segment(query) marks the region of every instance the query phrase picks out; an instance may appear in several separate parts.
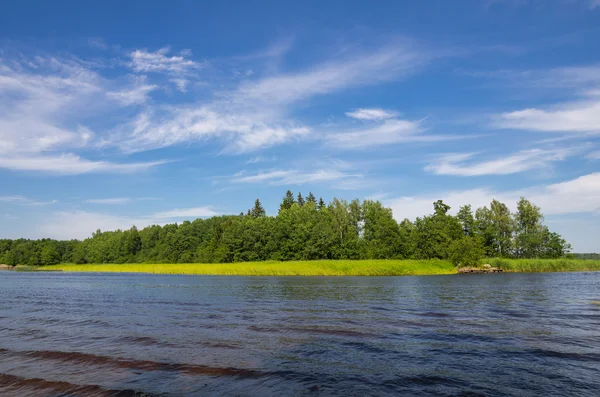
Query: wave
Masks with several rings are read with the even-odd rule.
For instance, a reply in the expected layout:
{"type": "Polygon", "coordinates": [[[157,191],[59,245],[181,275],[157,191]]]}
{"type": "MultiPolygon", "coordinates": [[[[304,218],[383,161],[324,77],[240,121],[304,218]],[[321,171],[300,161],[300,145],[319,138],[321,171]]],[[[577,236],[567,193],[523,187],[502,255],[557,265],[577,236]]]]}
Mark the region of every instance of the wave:
{"type": "Polygon", "coordinates": [[[76,396],[103,397],[154,397],[159,395],[142,392],[130,389],[115,390],[102,387],[98,385],[80,385],[62,381],[55,381],[38,378],[25,378],[13,375],[5,374],[0,374],[0,394],[4,396],[8,396],[12,395],[22,397],[46,396],[50,393],[54,394],[76,396]]]}

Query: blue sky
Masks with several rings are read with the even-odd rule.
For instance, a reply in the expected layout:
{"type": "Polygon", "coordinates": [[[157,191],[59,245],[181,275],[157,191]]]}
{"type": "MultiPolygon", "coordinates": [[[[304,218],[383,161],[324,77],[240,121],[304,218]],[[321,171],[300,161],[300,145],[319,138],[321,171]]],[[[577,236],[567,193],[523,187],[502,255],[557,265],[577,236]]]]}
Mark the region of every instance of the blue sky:
{"type": "Polygon", "coordinates": [[[0,237],[85,238],[93,231],[175,222],[218,214],[236,214],[249,208],[258,196],[272,215],[286,190],[330,198],[376,198],[391,207],[397,220],[430,214],[434,200],[443,199],[456,210],[463,204],[482,206],[497,198],[513,208],[521,195],[541,206],[549,226],[565,236],[579,253],[600,250],[600,0],[517,0],[441,1],[411,2],[310,1],[296,2],[156,2],[4,1],[0,19],[0,237]]]}

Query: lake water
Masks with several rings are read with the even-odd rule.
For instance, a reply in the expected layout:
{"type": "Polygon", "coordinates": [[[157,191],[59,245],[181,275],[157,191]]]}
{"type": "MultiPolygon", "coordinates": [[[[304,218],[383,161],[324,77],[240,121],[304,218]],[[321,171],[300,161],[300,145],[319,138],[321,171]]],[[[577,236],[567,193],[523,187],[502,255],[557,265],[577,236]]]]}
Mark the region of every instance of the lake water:
{"type": "Polygon", "coordinates": [[[600,273],[522,274],[366,278],[240,277],[175,276],[132,274],[80,274],[0,272],[0,396],[204,396],[209,395],[270,396],[295,395],[324,396],[407,395],[480,396],[599,396],[600,388],[600,273]]]}

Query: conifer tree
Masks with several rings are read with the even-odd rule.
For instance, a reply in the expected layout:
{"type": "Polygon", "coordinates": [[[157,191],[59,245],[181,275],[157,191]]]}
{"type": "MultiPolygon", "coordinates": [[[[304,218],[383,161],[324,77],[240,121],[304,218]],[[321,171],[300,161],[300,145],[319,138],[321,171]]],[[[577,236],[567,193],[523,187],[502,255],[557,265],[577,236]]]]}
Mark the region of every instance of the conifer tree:
{"type": "Polygon", "coordinates": [[[266,213],[259,199],[257,198],[255,202],[254,206],[250,212],[250,215],[255,218],[263,217],[267,214],[266,213]]]}
{"type": "Polygon", "coordinates": [[[288,209],[292,207],[292,205],[297,201],[295,201],[293,193],[289,190],[288,190],[285,195],[281,204],[280,205],[280,211],[288,209]]]}
{"type": "Polygon", "coordinates": [[[320,210],[324,208],[325,208],[325,203],[321,196],[319,199],[319,201],[317,207],[320,210]]]}
{"type": "Polygon", "coordinates": [[[306,201],[310,203],[317,204],[316,198],[311,191],[310,193],[309,191],[309,195],[307,197],[306,201]]]}
{"type": "Polygon", "coordinates": [[[299,191],[297,198],[297,203],[301,206],[303,206],[305,203],[305,201],[301,193],[299,191]]]}

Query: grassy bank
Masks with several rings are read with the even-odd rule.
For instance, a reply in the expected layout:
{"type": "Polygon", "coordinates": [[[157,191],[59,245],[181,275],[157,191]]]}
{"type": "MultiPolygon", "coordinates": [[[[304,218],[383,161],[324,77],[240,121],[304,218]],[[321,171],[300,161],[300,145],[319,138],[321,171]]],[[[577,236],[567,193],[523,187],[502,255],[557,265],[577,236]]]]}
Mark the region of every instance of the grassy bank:
{"type": "Polygon", "coordinates": [[[320,260],[318,261],[262,262],[227,263],[223,264],[88,264],[84,265],[64,264],[40,268],[40,270],[59,270],[69,272],[132,272],[166,274],[226,275],[255,276],[392,276],[455,274],[457,269],[449,262],[438,260],[320,260]]]}
{"type": "MultiPolygon", "coordinates": [[[[37,270],[48,271],[83,272],[121,272],[167,274],[216,275],[263,276],[394,276],[456,274],[457,270],[450,262],[439,260],[321,260],[315,261],[263,262],[224,263],[210,264],[88,264],[83,265],[65,264],[37,268],[37,270]]],[[[488,263],[501,269],[505,272],[558,272],[581,271],[600,271],[600,261],[594,260],[560,259],[510,259],[493,258],[482,260],[481,263],[488,263]]]]}
{"type": "Polygon", "coordinates": [[[567,259],[512,259],[494,258],[482,261],[482,263],[488,263],[495,267],[499,268],[506,272],[565,272],[588,271],[600,271],[600,260],[589,260],[567,259]]]}

